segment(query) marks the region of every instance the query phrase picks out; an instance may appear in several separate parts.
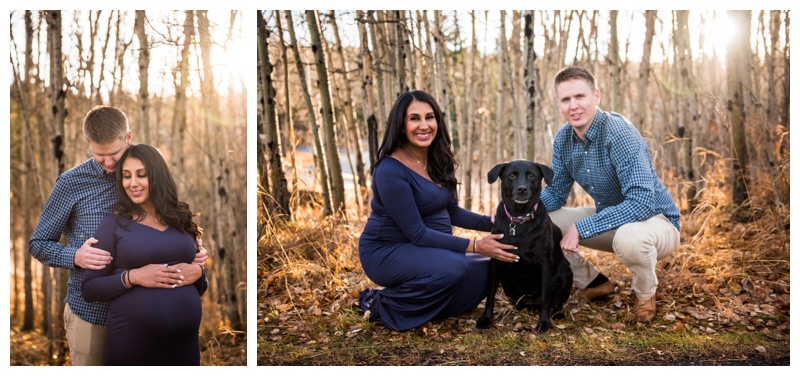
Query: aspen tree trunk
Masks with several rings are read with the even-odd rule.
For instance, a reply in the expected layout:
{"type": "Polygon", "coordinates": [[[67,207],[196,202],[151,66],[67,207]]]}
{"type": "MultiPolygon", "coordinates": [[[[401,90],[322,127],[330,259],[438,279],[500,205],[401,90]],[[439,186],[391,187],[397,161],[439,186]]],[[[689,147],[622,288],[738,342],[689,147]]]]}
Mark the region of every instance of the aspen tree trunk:
{"type": "MultiPolygon", "coordinates": [[[[46,15],[48,27],[47,37],[50,56],[50,95],[52,110],[51,132],[52,136],[52,147],[56,176],[60,175],[65,169],[64,141],[65,137],[64,126],[67,111],[65,102],[67,93],[64,87],[64,77],[62,47],[62,20],[60,11],[46,11],[46,15]]],[[[63,363],[65,347],[65,338],[63,320],[64,300],[68,275],[67,270],[62,268],[53,268],[53,279],[55,283],[55,290],[52,299],[53,308],[49,311],[52,316],[50,320],[50,335],[51,357],[50,363],[55,365],[63,363]]],[[[50,283],[49,278],[50,268],[44,268],[49,270],[45,273],[46,282],[50,283]]]]}
{"type": "Polygon", "coordinates": [[[652,43],[655,31],[654,28],[657,11],[652,10],[645,11],[646,32],[643,47],[642,59],[639,68],[639,75],[637,83],[637,88],[636,105],[633,109],[634,124],[643,136],[651,128],[647,121],[648,111],[647,105],[650,101],[647,91],[651,67],[650,62],[652,47],[652,43]]]}
{"type": "Polygon", "coordinates": [[[94,98],[94,104],[98,105],[103,103],[103,99],[101,93],[101,89],[105,80],[105,65],[108,48],[110,41],[110,35],[112,27],[111,28],[114,15],[116,11],[111,11],[108,18],[107,23],[107,27],[104,42],[101,53],[99,75],[98,82],[96,86],[96,91],[93,96],[94,98]]]}
{"type": "Polygon", "coordinates": [[[261,62],[262,88],[264,100],[264,110],[263,119],[266,131],[268,166],[272,199],[275,200],[277,213],[281,215],[290,216],[291,212],[289,205],[290,196],[282,166],[276,117],[275,103],[275,91],[271,77],[272,71],[267,42],[270,32],[266,26],[265,15],[259,12],[257,16],[258,34],[258,51],[261,62]]]}
{"type": "MultiPolygon", "coordinates": [[[[88,21],[90,38],[89,45],[89,55],[86,62],[86,69],[89,75],[89,87],[90,85],[89,93],[92,98],[99,89],[95,86],[94,77],[95,68],[94,67],[96,54],[95,53],[95,42],[97,39],[97,35],[99,27],[99,21],[102,11],[98,10],[93,21],[92,14],[96,12],[88,12],[88,21]]],[[[91,100],[93,104],[97,98],[91,100]]]]}
{"type": "MultiPolygon", "coordinates": [[[[474,153],[477,169],[475,176],[478,190],[477,195],[478,212],[484,213],[489,212],[495,207],[490,205],[487,210],[484,189],[487,185],[482,178],[485,174],[483,173],[494,165],[487,167],[488,158],[482,158],[484,154],[489,152],[489,147],[492,142],[482,142],[485,131],[490,132],[490,115],[489,111],[490,103],[490,85],[488,68],[489,58],[483,58],[481,62],[480,80],[478,86],[481,90],[481,94],[478,113],[476,115],[478,118],[475,129],[473,133],[473,148],[477,151],[474,153]]],[[[481,55],[484,57],[489,56],[486,47],[488,44],[489,11],[484,11],[484,37],[483,44],[484,48],[481,55]]]]}
{"type": "Polygon", "coordinates": [[[538,132],[536,125],[536,118],[538,109],[536,105],[537,95],[538,76],[537,57],[534,48],[534,10],[526,10],[524,17],[525,21],[524,25],[525,59],[524,80],[526,88],[525,96],[526,110],[526,126],[528,137],[527,150],[525,158],[532,161],[537,161],[536,150],[536,141],[543,138],[544,134],[538,132]]]}
{"type": "Polygon", "coordinates": [[[430,93],[431,84],[429,86],[430,74],[431,50],[429,34],[427,34],[427,13],[422,13],[418,10],[416,10],[416,18],[418,47],[414,54],[417,61],[415,65],[417,67],[416,72],[416,89],[430,93]],[[423,46],[426,46],[425,53],[422,52],[423,46]],[[423,36],[425,36],[425,43],[423,43],[423,36]]]}
{"type": "Polygon", "coordinates": [[[297,167],[295,155],[295,150],[296,146],[294,124],[291,103],[291,98],[289,84],[289,69],[286,45],[285,44],[282,25],[282,18],[279,11],[275,10],[275,16],[276,24],[278,32],[280,44],[279,46],[281,57],[283,61],[284,83],[284,92],[286,96],[285,101],[286,126],[288,133],[288,138],[289,146],[284,150],[288,152],[292,173],[290,184],[292,193],[297,190],[297,167]]]}
{"type": "Polygon", "coordinates": [[[522,12],[514,10],[512,14],[512,34],[509,43],[511,68],[510,72],[514,78],[511,84],[517,107],[514,113],[517,118],[517,125],[519,137],[516,139],[517,143],[517,149],[516,158],[525,158],[529,136],[526,130],[526,112],[524,108],[525,101],[524,72],[525,65],[524,60],[522,25],[522,12]]]}
{"type": "Polygon", "coordinates": [[[425,81],[426,89],[430,93],[432,89],[434,97],[438,93],[434,90],[436,78],[434,73],[434,56],[432,44],[434,33],[431,28],[428,16],[427,9],[422,11],[423,25],[420,34],[425,33],[425,48],[426,54],[425,63],[425,81]]]}
{"type": "MultiPolygon", "coordinates": [[[[377,25],[374,9],[367,11],[367,22],[369,25],[369,33],[372,43],[372,49],[374,50],[375,62],[374,68],[375,74],[375,82],[378,86],[378,111],[376,117],[378,124],[376,128],[377,133],[375,138],[377,143],[381,139],[381,135],[385,126],[386,108],[386,90],[384,90],[383,75],[383,50],[378,42],[378,30],[381,28],[377,25]]],[[[375,156],[377,156],[378,147],[376,145],[375,150],[375,156]]]]}
{"type": "Polygon", "coordinates": [[[683,144],[683,159],[682,174],[685,181],[688,207],[689,212],[693,211],[697,204],[695,197],[697,192],[696,188],[693,150],[693,132],[698,115],[696,109],[697,100],[692,63],[691,42],[688,27],[689,11],[676,10],[677,29],[674,37],[677,54],[675,61],[679,72],[678,85],[680,96],[678,109],[680,116],[678,134],[683,144]]]}
{"type": "Polygon", "coordinates": [[[505,22],[505,11],[501,10],[500,26],[501,34],[501,38],[500,42],[504,57],[504,63],[508,64],[503,70],[506,74],[508,81],[508,85],[511,91],[513,128],[513,138],[512,142],[513,148],[513,157],[508,158],[521,158],[521,147],[519,142],[521,135],[521,128],[522,126],[518,120],[519,118],[518,113],[520,110],[517,102],[517,98],[514,81],[513,67],[509,61],[512,56],[509,52],[509,47],[506,41],[505,22]]]}
{"type": "Polygon", "coordinates": [[[370,166],[374,166],[377,162],[378,137],[378,123],[374,109],[373,89],[372,80],[373,74],[372,63],[372,59],[369,48],[369,37],[367,33],[366,24],[368,21],[363,11],[357,9],[357,17],[360,40],[362,65],[362,98],[363,114],[366,124],[368,138],[369,152],[369,160],[370,166]]]}
{"type": "MultiPolygon", "coordinates": [[[[435,63],[436,71],[436,92],[439,97],[443,118],[450,122],[450,105],[449,92],[447,88],[447,74],[448,70],[446,64],[446,53],[447,53],[445,41],[446,37],[443,31],[442,24],[443,23],[441,10],[434,10],[434,24],[435,32],[434,37],[436,45],[435,63]]],[[[451,124],[450,129],[454,129],[451,124]]]]}
{"type": "Polygon", "coordinates": [[[332,105],[325,59],[322,47],[317,11],[308,10],[306,13],[312,45],[312,51],[314,51],[316,68],[318,80],[321,102],[323,122],[325,129],[325,146],[329,162],[329,168],[331,183],[331,200],[333,212],[342,213],[345,208],[344,185],[341,167],[339,160],[333,109],[332,105]]]}
{"type": "Polygon", "coordinates": [[[287,10],[284,13],[290,37],[290,44],[292,49],[305,103],[308,110],[308,115],[314,136],[314,139],[317,158],[316,164],[319,171],[324,205],[324,215],[330,215],[333,211],[330,180],[328,177],[328,160],[325,149],[322,143],[322,137],[316,117],[316,113],[311,98],[308,86],[304,67],[301,58],[292,20],[292,16],[291,11],[287,10]]]}
{"type": "Polygon", "coordinates": [[[610,99],[607,110],[618,112],[622,112],[622,103],[621,92],[622,88],[620,63],[619,58],[619,43],[617,27],[618,10],[611,10],[609,22],[610,34],[610,40],[608,56],[608,67],[611,80],[610,95],[607,97],[610,99]]]}
{"type": "Polygon", "coordinates": [[[476,67],[478,56],[475,12],[473,9],[470,14],[472,28],[471,41],[471,55],[467,67],[467,74],[465,78],[466,83],[465,86],[472,95],[465,94],[466,108],[466,119],[467,125],[465,139],[465,146],[461,163],[464,168],[464,208],[468,210],[472,210],[472,180],[474,164],[473,161],[473,147],[474,149],[473,137],[475,130],[476,97],[477,93],[476,67]]]}
{"type": "Polygon", "coordinates": [[[363,202],[360,198],[360,187],[357,180],[356,167],[354,163],[352,153],[353,148],[351,145],[353,136],[348,130],[348,124],[344,117],[344,101],[340,87],[349,86],[349,81],[338,82],[337,77],[338,69],[334,65],[333,58],[334,52],[331,51],[331,44],[322,32],[320,35],[324,54],[331,57],[327,70],[331,72],[329,88],[332,90],[332,107],[334,110],[334,122],[337,135],[343,135],[343,137],[337,138],[337,142],[344,142],[343,148],[347,163],[352,176],[352,182],[353,196],[357,205],[357,211],[361,212],[363,202]]]}
{"type": "Polygon", "coordinates": [[[183,171],[184,162],[183,147],[183,143],[187,126],[187,97],[186,92],[188,87],[189,77],[189,51],[191,47],[194,31],[194,11],[188,9],[185,13],[183,45],[181,51],[181,59],[179,63],[180,79],[177,88],[176,86],[175,111],[173,121],[171,150],[173,154],[172,165],[172,171],[183,171]]]}
{"type": "MultiPolygon", "coordinates": [[[[498,80],[497,91],[497,97],[495,139],[496,150],[495,159],[496,163],[500,163],[506,160],[504,153],[506,149],[499,145],[506,145],[507,131],[507,127],[505,117],[505,99],[509,90],[506,78],[506,74],[505,70],[508,65],[508,57],[506,53],[505,44],[505,11],[500,9],[500,34],[498,38],[497,49],[497,56],[499,56],[498,67],[498,72],[496,78],[498,80]]],[[[499,189],[493,189],[494,194],[491,197],[499,197],[499,189]]]]}
{"type": "Polygon", "coordinates": [[[387,101],[384,105],[387,110],[386,115],[393,105],[397,97],[398,78],[399,74],[397,71],[397,28],[391,19],[394,11],[387,10],[383,11],[378,11],[377,16],[378,45],[381,49],[381,55],[383,63],[379,68],[386,72],[384,90],[384,97],[387,101]]]}
{"type": "Polygon", "coordinates": [[[770,35],[770,44],[769,53],[765,55],[766,59],[768,72],[768,90],[767,109],[768,121],[771,126],[777,125],[780,113],[780,109],[777,104],[777,100],[776,75],[776,65],[779,60],[780,22],[780,10],[770,10],[770,17],[769,25],[770,35]]]}
{"type": "Polygon", "coordinates": [[[394,98],[396,99],[401,94],[409,90],[409,87],[407,82],[406,67],[407,44],[405,41],[404,22],[403,11],[396,10],[392,13],[396,21],[395,30],[395,36],[396,50],[395,67],[398,83],[394,98]]]}
{"type": "Polygon", "coordinates": [[[789,10],[784,11],[785,16],[784,23],[785,36],[784,59],[784,92],[782,110],[781,124],[787,125],[790,124],[790,50],[790,25],[789,10]]]}
{"type": "Polygon", "coordinates": [[[404,46],[405,56],[407,71],[407,85],[409,89],[418,89],[416,82],[417,78],[416,67],[416,57],[415,59],[416,52],[413,43],[413,17],[410,10],[408,12],[408,17],[406,17],[406,11],[400,11],[401,17],[402,15],[400,26],[401,24],[403,32],[402,35],[402,39],[404,46]]]}
{"type": "Polygon", "coordinates": [[[333,57],[338,60],[338,64],[341,69],[342,83],[343,111],[346,124],[347,132],[345,132],[349,137],[351,146],[354,150],[356,164],[354,173],[357,177],[357,195],[358,208],[366,203],[368,189],[367,185],[363,158],[362,154],[361,137],[362,133],[358,126],[354,109],[353,108],[352,93],[346,72],[348,71],[337,24],[334,11],[330,11],[330,21],[335,40],[333,57]]]}
{"type": "MultiPolygon", "coordinates": [[[[30,10],[26,10],[24,14],[25,30],[25,57],[24,78],[19,100],[24,103],[35,103],[29,99],[34,98],[31,88],[31,74],[33,67],[33,36],[32,15],[30,10]]],[[[26,137],[25,143],[27,147],[21,154],[27,158],[24,162],[27,172],[23,177],[22,200],[23,208],[37,207],[28,201],[33,191],[33,187],[27,187],[31,184],[32,176],[35,180],[38,172],[30,134],[30,125],[26,125],[25,133],[26,137]]],[[[24,255],[24,289],[25,295],[23,324],[21,328],[22,331],[30,331],[34,329],[34,318],[33,289],[32,284],[33,278],[32,257],[28,251],[24,255]]],[[[33,231],[30,227],[30,218],[25,218],[25,236],[29,237],[33,231]]],[[[23,113],[26,119],[30,119],[29,114],[23,113]]],[[[40,196],[42,202],[40,190],[36,189],[40,196]]]]}
{"type": "Polygon", "coordinates": [[[140,136],[143,143],[150,144],[150,133],[148,117],[149,116],[150,104],[148,84],[149,76],[150,48],[145,29],[146,16],[144,10],[135,10],[135,22],[134,27],[139,43],[139,83],[140,83],[138,95],[139,109],[139,122],[137,132],[140,136]]]}
{"type": "MultiPolygon", "coordinates": [[[[749,198],[748,186],[749,180],[749,162],[745,126],[747,115],[746,96],[750,94],[748,90],[751,86],[749,69],[751,60],[750,37],[750,29],[751,11],[736,11],[728,10],[728,16],[742,34],[739,38],[732,39],[728,45],[726,59],[728,70],[728,114],[731,125],[733,159],[733,203],[735,207],[742,207],[749,198]]],[[[737,209],[737,213],[732,219],[737,222],[743,222],[747,220],[746,215],[737,209]]]]}

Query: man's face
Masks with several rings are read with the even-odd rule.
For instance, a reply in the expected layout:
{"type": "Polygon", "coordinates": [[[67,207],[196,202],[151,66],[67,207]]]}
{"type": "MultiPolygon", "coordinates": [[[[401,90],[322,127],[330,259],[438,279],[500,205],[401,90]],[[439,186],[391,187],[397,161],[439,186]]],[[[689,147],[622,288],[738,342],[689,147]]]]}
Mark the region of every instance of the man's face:
{"type": "Polygon", "coordinates": [[[129,130],[124,139],[120,139],[107,143],[98,143],[90,141],[89,146],[93,157],[107,172],[112,173],[116,170],[118,162],[122,155],[130,144],[131,137],[131,133],[129,130]]]}
{"type": "Polygon", "coordinates": [[[560,112],[566,121],[572,125],[573,129],[582,136],[586,131],[596,115],[596,107],[600,102],[600,93],[599,89],[593,89],[587,81],[583,79],[576,78],[559,83],[556,88],[556,93],[560,112]]]}

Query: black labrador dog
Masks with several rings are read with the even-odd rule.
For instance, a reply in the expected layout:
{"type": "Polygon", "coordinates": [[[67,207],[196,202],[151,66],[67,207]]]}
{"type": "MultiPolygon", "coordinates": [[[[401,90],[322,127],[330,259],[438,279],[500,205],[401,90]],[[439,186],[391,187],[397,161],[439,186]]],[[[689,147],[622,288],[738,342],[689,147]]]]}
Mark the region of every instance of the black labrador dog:
{"type": "Polygon", "coordinates": [[[552,223],[540,196],[543,178],[547,184],[552,184],[553,172],[550,167],[525,160],[516,160],[510,162],[498,164],[488,173],[488,182],[492,185],[500,176],[502,202],[498,205],[492,234],[504,233],[502,243],[514,245],[518,248],[515,252],[520,258],[518,262],[509,263],[491,259],[488,280],[488,294],[483,315],[477,323],[477,328],[488,328],[492,321],[497,288],[500,283],[506,296],[515,304],[517,309],[527,308],[532,310],[539,309],[540,315],[536,328],[540,333],[552,328],[551,316],[560,313],[571,292],[573,277],[570,267],[560,248],[562,234],[559,228],[552,223]]]}

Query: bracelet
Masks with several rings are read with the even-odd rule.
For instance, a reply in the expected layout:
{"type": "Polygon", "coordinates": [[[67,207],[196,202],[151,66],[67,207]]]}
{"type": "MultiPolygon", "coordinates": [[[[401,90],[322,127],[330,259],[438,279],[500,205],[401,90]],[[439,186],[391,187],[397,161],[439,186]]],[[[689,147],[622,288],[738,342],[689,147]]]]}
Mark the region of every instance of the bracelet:
{"type": "Polygon", "coordinates": [[[476,252],[477,239],[476,241],[476,239],[473,239],[473,254],[477,253],[476,252]]]}
{"type": "Polygon", "coordinates": [[[126,270],[125,272],[121,273],[121,281],[123,285],[125,288],[129,288],[128,284],[127,286],[125,280],[125,276],[127,272],[126,270]]]}
{"type": "Polygon", "coordinates": [[[125,273],[127,280],[129,288],[132,288],[133,286],[133,285],[130,279],[130,275],[129,271],[126,271],[125,273]]]}

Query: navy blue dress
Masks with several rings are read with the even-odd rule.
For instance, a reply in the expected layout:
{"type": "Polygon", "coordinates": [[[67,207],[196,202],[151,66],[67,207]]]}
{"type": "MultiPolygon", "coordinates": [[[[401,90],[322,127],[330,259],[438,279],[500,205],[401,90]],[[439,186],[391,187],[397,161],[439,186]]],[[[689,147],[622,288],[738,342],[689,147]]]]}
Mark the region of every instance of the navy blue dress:
{"type": "Polygon", "coordinates": [[[122,284],[120,273],[150,264],[163,264],[192,263],[196,253],[196,245],[192,236],[173,227],[169,227],[163,231],[120,217],[118,225],[116,214],[112,213],[102,220],[95,235],[98,240],[94,247],[110,251],[114,261],[101,270],[86,270],[83,278],[82,291],[85,301],[110,301],[106,322],[107,332],[105,365],[199,365],[200,353],[198,336],[202,312],[200,296],[208,289],[205,274],[194,284],[169,289],[149,288],[138,286],[128,289],[122,284]]]}
{"type": "Polygon", "coordinates": [[[360,261],[367,276],[375,283],[386,288],[379,290],[364,290],[360,302],[371,301],[368,307],[360,307],[371,311],[371,319],[391,329],[402,331],[414,328],[434,319],[459,315],[475,308],[485,297],[489,257],[464,253],[470,239],[452,236],[452,226],[490,232],[492,225],[490,217],[476,214],[458,206],[456,202],[451,202],[450,191],[446,186],[438,186],[391,157],[385,157],[375,166],[372,183],[373,197],[371,214],[360,237],[359,250],[360,261]]]}

